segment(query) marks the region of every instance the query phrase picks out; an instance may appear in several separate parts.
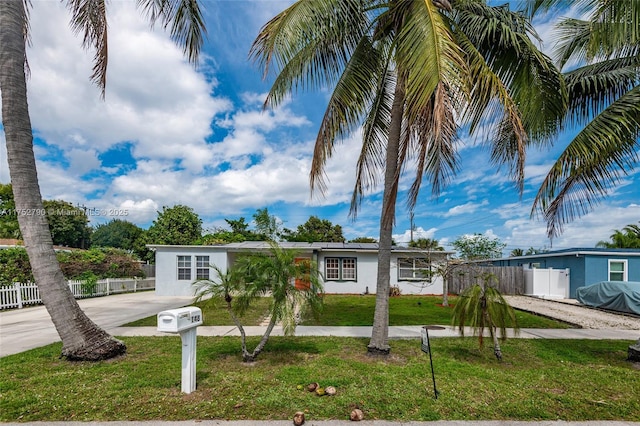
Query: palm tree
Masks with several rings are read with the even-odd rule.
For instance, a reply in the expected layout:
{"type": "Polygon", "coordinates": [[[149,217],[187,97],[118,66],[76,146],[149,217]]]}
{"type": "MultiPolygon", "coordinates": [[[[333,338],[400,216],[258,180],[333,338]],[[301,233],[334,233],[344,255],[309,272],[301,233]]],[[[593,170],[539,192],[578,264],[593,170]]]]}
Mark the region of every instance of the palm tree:
{"type": "Polygon", "coordinates": [[[523,256],[525,252],[524,251],[522,248],[515,248],[510,252],[510,256],[513,257],[523,256]]]}
{"type": "Polygon", "coordinates": [[[380,173],[384,176],[378,259],[377,292],[372,337],[368,348],[371,353],[388,354],[388,298],[392,237],[399,178],[404,168],[416,163],[414,182],[408,194],[408,209],[413,210],[423,179],[430,180],[433,196],[438,195],[457,170],[456,143],[459,127],[466,123],[474,133],[489,120],[497,121],[492,141],[494,162],[509,164],[511,172],[522,188],[525,149],[531,138],[545,140],[565,108],[563,84],[551,61],[539,52],[527,36],[534,32],[524,17],[503,7],[489,7],[482,1],[453,1],[453,10],[444,12],[437,7],[451,9],[448,2],[394,0],[387,2],[376,0],[299,0],[265,24],[252,46],[251,53],[264,69],[265,77],[274,65],[278,72],[264,106],[275,106],[292,91],[332,86],[333,90],[316,141],[310,176],[311,189],[324,192],[326,185],[323,180],[324,166],[333,153],[336,141],[362,126],[363,136],[350,212],[354,218],[365,192],[377,185],[380,173]]]}
{"type": "Polygon", "coordinates": [[[466,289],[461,293],[453,311],[452,324],[457,327],[462,337],[464,336],[465,326],[470,326],[478,336],[480,349],[483,349],[485,327],[489,331],[494,347],[494,354],[498,360],[502,361],[502,353],[499,341],[507,340],[507,327],[514,327],[515,333],[519,331],[514,311],[498,290],[488,284],[490,280],[495,280],[495,276],[483,276],[484,285],[476,284],[466,289]]]}
{"type": "Polygon", "coordinates": [[[408,246],[411,247],[420,248],[424,250],[433,251],[444,251],[444,249],[437,240],[429,238],[420,238],[416,240],[409,242],[408,246]]]}
{"type": "Polygon", "coordinates": [[[596,247],[607,248],[640,248],[640,226],[633,224],[625,226],[622,230],[615,230],[614,233],[610,236],[611,242],[601,241],[596,244],[596,247]]]}
{"type": "Polygon", "coordinates": [[[269,252],[248,254],[240,256],[232,268],[225,273],[216,266],[212,266],[217,273],[217,280],[204,280],[196,282],[196,302],[205,300],[214,302],[224,299],[226,308],[241,334],[242,356],[244,362],[253,362],[263,350],[275,325],[281,322],[285,335],[292,335],[295,331],[298,319],[303,315],[306,308],[317,314],[321,306],[323,288],[317,266],[313,261],[300,261],[298,253],[294,250],[284,249],[274,242],[270,242],[269,252]],[[261,339],[252,352],[247,349],[245,330],[239,318],[256,299],[261,297],[272,297],[269,312],[269,322],[261,339]],[[303,289],[294,285],[295,280],[303,280],[306,284],[303,289]]]}
{"type": "MultiPolygon", "coordinates": [[[[41,297],[63,343],[62,356],[72,360],[95,360],[111,358],[125,353],[126,347],[123,342],[113,338],[89,319],[79,307],[65,281],[56,258],[48,225],[43,208],[33,149],[33,136],[28,107],[25,70],[27,66],[25,45],[28,39],[28,12],[26,8],[30,1],[0,1],[0,89],[2,96],[2,117],[6,141],[9,168],[17,212],[25,212],[18,215],[19,226],[29,258],[34,277],[39,288],[41,297]]],[[[184,52],[194,64],[197,60],[203,38],[203,24],[201,14],[196,1],[160,0],[144,0],[139,3],[152,22],[160,20],[165,27],[170,27],[172,38],[184,47],[184,52]]],[[[69,0],[67,4],[71,12],[72,28],[78,33],[84,33],[83,45],[96,51],[92,79],[104,93],[106,82],[107,52],[107,34],[106,5],[104,0],[87,1],[69,0]]]]}
{"type": "MultiPolygon", "coordinates": [[[[608,194],[610,190],[635,168],[639,158],[638,153],[640,130],[640,24],[640,3],[636,0],[593,0],[586,2],[570,2],[583,5],[581,11],[588,15],[586,19],[565,18],[558,25],[560,43],[557,48],[558,66],[567,69],[564,74],[569,96],[569,105],[563,126],[578,126],[579,131],[550,169],[537,194],[532,212],[541,212],[547,223],[547,232],[550,238],[559,235],[563,229],[563,225],[588,212],[608,194]]],[[[558,0],[537,0],[529,2],[531,14],[555,7],[567,8],[567,2],[558,0]]]]}

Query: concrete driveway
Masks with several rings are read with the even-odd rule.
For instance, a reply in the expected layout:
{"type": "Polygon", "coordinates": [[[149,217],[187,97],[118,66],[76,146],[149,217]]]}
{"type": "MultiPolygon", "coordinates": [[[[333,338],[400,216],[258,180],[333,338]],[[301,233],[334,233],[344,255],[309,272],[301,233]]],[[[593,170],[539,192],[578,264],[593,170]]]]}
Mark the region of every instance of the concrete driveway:
{"type": "MultiPolygon", "coordinates": [[[[97,324],[108,332],[123,324],[153,315],[164,310],[173,309],[191,304],[193,298],[188,296],[156,296],[154,291],[143,291],[145,292],[130,293],[78,300],[79,304],[86,314],[97,324]]],[[[43,346],[60,340],[57,332],[44,306],[33,306],[6,311],[0,311],[0,357],[18,353],[31,349],[43,346]]]]}

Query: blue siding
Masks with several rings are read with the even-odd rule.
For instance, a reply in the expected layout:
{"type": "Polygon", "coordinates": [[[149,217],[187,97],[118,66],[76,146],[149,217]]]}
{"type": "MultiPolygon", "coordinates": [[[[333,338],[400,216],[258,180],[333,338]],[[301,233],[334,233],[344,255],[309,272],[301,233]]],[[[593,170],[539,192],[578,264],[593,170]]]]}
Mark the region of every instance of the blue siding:
{"type": "Polygon", "coordinates": [[[527,266],[533,263],[538,263],[540,268],[570,269],[570,298],[575,298],[577,288],[609,280],[608,271],[608,263],[609,259],[627,260],[627,273],[629,281],[640,281],[640,258],[638,250],[607,250],[607,253],[598,253],[598,249],[573,249],[563,250],[556,253],[552,252],[536,255],[502,259],[491,262],[497,266],[527,266]]]}
{"type": "Polygon", "coordinates": [[[628,278],[629,281],[635,281],[640,282],[640,258],[636,257],[637,258],[629,258],[628,261],[628,265],[629,269],[628,278]]]}

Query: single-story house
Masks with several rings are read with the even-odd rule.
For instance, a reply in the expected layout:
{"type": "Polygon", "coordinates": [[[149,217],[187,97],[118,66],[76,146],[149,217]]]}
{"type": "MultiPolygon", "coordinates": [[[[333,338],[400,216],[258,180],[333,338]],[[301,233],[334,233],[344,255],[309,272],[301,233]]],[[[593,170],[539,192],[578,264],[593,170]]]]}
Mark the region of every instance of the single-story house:
{"type": "Polygon", "coordinates": [[[579,287],[588,286],[603,281],[640,281],[640,250],[634,249],[571,248],[530,255],[512,257],[508,258],[493,260],[490,263],[496,266],[523,266],[527,268],[541,268],[566,269],[570,270],[569,279],[569,298],[576,298],[576,291],[579,287]]]}
{"type": "MultiPolygon", "coordinates": [[[[220,245],[148,245],[155,252],[156,268],[156,295],[179,295],[188,296],[194,294],[193,282],[198,279],[216,279],[210,265],[215,265],[224,272],[232,265],[238,256],[246,253],[269,249],[268,242],[243,242],[220,245]]],[[[376,293],[378,243],[322,243],[280,242],[280,247],[297,251],[300,258],[314,261],[318,266],[322,275],[325,293],[376,293]]],[[[443,288],[442,278],[435,273],[435,266],[442,263],[454,252],[440,251],[425,251],[421,249],[393,246],[391,256],[391,271],[390,282],[391,286],[398,286],[403,294],[442,294],[443,288]]]]}

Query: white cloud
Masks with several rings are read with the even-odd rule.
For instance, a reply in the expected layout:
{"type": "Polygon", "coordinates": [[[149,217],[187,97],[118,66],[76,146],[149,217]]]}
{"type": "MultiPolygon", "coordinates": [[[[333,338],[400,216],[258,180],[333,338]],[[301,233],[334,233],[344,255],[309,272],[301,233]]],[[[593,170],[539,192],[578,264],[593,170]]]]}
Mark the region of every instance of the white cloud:
{"type": "Polygon", "coordinates": [[[485,206],[490,204],[486,199],[479,203],[470,202],[450,208],[444,215],[444,217],[448,217],[457,216],[465,214],[470,214],[476,212],[480,207],[485,206]]]}
{"type": "Polygon", "coordinates": [[[185,62],[180,51],[163,31],[151,31],[132,2],[117,2],[109,5],[109,62],[106,98],[101,101],[99,89],[88,80],[91,70],[91,54],[82,50],[80,39],[72,34],[67,25],[69,15],[63,4],[52,2],[36,2],[31,16],[33,45],[28,54],[32,72],[29,84],[30,107],[33,125],[47,142],[66,150],[88,145],[101,152],[124,140],[134,142],[134,156],[148,158],[182,158],[186,167],[199,170],[210,156],[205,154],[207,147],[204,139],[211,133],[210,124],[214,116],[229,109],[232,105],[226,98],[210,96],[216,84],[185,62]]]}
{"type": "Polygon", "coordinates": [[[413,240],[424,239],[433,239],[438,228],[432,228],[425,230],[421,227],[416,227],[412,233],[410,229],[405,231],[401,234],[393,234],[393,238],[396,243],[400,245],[406,245],[411,241],[411,237],[413,233],[413,240]]]}
{"type": "Polygon", "coordinates": [[[80,176],[92,170],[100,168],[101,164],[98,158],[95,150],[86,150],[73,148],[65,154],[70,163],[69,169],[73,171],[75,176],[76,175],[80,176]]]}

